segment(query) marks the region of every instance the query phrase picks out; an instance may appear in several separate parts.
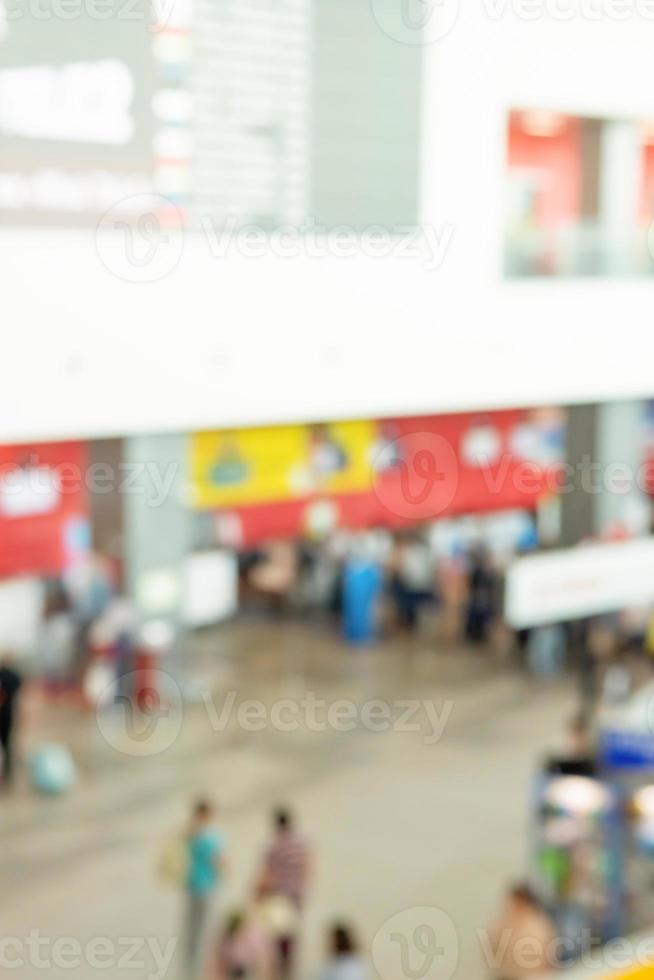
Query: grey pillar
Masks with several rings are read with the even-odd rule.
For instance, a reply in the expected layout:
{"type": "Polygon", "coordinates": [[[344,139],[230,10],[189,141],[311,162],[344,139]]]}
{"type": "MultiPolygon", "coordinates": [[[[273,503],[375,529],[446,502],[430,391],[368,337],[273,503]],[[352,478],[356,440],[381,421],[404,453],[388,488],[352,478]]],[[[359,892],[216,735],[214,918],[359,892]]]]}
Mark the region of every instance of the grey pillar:
{"type": "Polygon", "coordinates": [[[649,522],[649,501],[642,489],[644,455],[643,434],[643,404],[638,401],[607,403],[599,407],[597,421],[596,453],[602,476],[602,491],[595,499],[595,527],[598,532],[604,532],[617,525],[622,525],[630,532],[636,534],[647,533],[649,522]]]}
{"type": "Polygon", "coordinates": [[[581,211],[583,219],[587,222],[593,224],[598,220],[600,201],[599,203],[603,124],[601,120],[595,119],[583,119],[580,121],[581,139],[582,180],[581,187],[581,211]]]}
{"type": "Polygon", "coordinates": [[[187,481],[187,438],[183,435],[146,435],[127,438],[124,444],[124,466],[130,480],[125,481],[122,490],[124,521],[124,551],[126,592],[134,602],[140,622],[163,621],[171,628],[176,639],[180,637],[182,627],[180,613],[182,590],[182,563],[190,548],[191,520],[185,497],[187,481]]]}
{"type": "Polygon", "coordinates": [[[595,451],[595,442],[598,405],[580,405],[569,408],[566,443],[566,460],[567,468],[564,491],[561,495],[561,545],[571,546],[594,533],[593,501],[588,489],[590,482],[591,466],[595,451]]]}
{"type": "Polygon", "coordinates": [[[123,569],[123,508],[120,490],[123,455],[123,441],[119,439],[102,439],[90,442],[88,450],[89,478],[88,482],[89,502],[89,509],[93,549],[111,559],[119,568],[123,569]]]}
{"type": "Polygon", "coordinates": [[[586,537],[598,537],[619,524],[632,534],[647,533],[649,522],[649,501],[641,488],[644,458],[642,433],[643,405],[638,400],[594,405],[575,406],[569,409],[566,458],[567,462],[566,491],[561,497],[561,545],[573,546],[586,537]]]}
{"type": "Polygon", "coordinates": [[[635,248],[638,213],[638,198],[642,180],[643,155],[637,125],[632,121],[610,121],[603,124],[601,142],[601,162],[599,192],[599,201],[602,229],[611,263],[610,272],[634,272],[635,248]]]}

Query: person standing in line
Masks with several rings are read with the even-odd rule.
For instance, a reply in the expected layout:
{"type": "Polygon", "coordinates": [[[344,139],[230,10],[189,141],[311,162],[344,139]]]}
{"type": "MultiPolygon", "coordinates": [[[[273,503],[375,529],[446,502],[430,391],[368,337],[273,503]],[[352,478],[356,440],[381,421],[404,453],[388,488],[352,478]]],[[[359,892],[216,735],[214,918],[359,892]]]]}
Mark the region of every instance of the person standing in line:
{"type": "Polygon", "coordinates": [[[277,934],[278,973],[280,980],[288,980],[292,977],[295,961],[300,916],[304,904],[310,873],[311,857],[309,844],[301,833],[295,829],[292,813],[282,806],[273,813],[274,834],[273,839],[265,854],[258,886],[259,899],[284,899],[295,914],[293,928],[283,929],[277,934]]]}
{"type": "Polygon", "coordinates": [[[223,835],[215,825],[215,811],[212,805],[204,800],[195,805],[191,824],[186,841],[187,849],[186,894],[187,901],[185,939],[186,966],[188,970],[187,980],[192,980],[203,967],[204,942],[213,899],[224,873],[225,861],[224,857],[225,845],[223,835]]]}
{"type": "Polygon", "coordinates": [[[428,544],[417,534],[399,536],[391,560],[391,586],[397,609],[398,623],[411,633],[416,632],[421,608],[435,598],[435,568],[428,544]]]}
{"type": "Polygon", "coordinates": [[[471,553],[468,580],[468,605],[466,614],[465,631],[466,639],[471,643],[477,645],[483,644],[487,638],[488,628],[496,610],[496,579],[487,554],[484,548],[478,547],[471,553]]]}
{"type": "Polygon", "coordinates": [[[2,751],[1,772],[2,784],[7,787],[11,784],[14,772],[14,758],[13,751],[19,696],[23,683],[23,679],[19,672],[15,670],[9,656],[4,656],[0,661],[0,747],[2,751]]]}
{"type": "Polygon", "coordinates": [[[320,975],[319,980],[369,980],[370,974],[368,965],[358,950],[358,946],[353,933],[349,926],[343,923],[335,923],[329,931],[328,942],[328,961],[320,975]]]}

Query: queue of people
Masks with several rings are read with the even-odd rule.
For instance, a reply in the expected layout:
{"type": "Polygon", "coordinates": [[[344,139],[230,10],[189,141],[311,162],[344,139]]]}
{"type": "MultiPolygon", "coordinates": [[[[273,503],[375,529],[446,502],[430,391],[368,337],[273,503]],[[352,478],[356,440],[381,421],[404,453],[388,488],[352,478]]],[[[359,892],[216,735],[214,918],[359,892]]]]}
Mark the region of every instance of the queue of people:
{"type": "Polygon", "coordinates": [[[501,615],[502,591],[502,570],[489,549],[480,542],[464,548],[455,548],[447,555],[437,553],[425,530],[409,530],[392,534],[383,528],[368,532],[352,533],[338,532],[320,543],[298,542],[275,542],[244,554],[240,558],[241,598],[244,609],[262,604],[277,616],[285,612],[330,615],[340,619],[344,612],[344,599],[349,567],[363,558],[378,569],[377,615],[383,633],[403,632],[414,633],[419,629],[423,612],[431,609],[437,612],[448,640],[461,640],[475,646],[483,645],[501,615]]]}

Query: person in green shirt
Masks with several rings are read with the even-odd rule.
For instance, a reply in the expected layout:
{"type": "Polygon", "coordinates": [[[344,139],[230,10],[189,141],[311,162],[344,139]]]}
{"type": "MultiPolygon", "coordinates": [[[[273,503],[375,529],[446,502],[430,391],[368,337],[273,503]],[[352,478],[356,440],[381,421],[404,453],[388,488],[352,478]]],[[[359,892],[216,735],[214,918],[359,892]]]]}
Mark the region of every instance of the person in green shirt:
{"type": "Polygon", "coordinates": [[[187,904],[186,909],[185,949],[189,980],[197,975],[203,964],[204,940],[213,899],[223,877],[225,844],[224,836],[215,825],[215,808],[206,801],[200,801],[195,805],[186,843],[187,849],[187,866],[185,886],[187,904]]]}

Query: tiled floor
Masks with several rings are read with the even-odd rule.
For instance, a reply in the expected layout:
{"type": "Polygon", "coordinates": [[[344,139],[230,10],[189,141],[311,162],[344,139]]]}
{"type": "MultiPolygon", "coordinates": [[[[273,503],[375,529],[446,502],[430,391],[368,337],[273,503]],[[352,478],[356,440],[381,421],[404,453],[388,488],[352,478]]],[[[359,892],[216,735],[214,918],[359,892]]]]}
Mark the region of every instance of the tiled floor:
{"type": "MultiPolygon", "coordinates": [[[[156,857],[168,835],[183,822],[189,802],[199,794],[216,798],[229,841],[231,872],[222,897],[222,907],[246,900],[267,831],[267,815],[275,802],[290,801],[315,846],[317,864],[306,925],[301,978],[313,976],[320,961],[324,923],[337,915],[355,921],[369,950],[375,940],[375,965],[385,980],[449,978],[479,980],[485,976],[476,933],[493,915],[503,883],[524,871],[528,850],[528,806],[530,782],[539,755],[560,743],[561,728],[573,705],[572,684],[534,682],[482,654],[443,649],[426,637],[411,646],[398,639],[367,651],[348,651],[328,631],[289,624],[248,623],[203,637],[192,677],[186,676],[183,717],[173,705],[151,736],[130,740],[120,726],[122,714],[104,722],[60,708],[29,706],[24,749],[49,738],[72,743],[82,771],[77,789],[63,799],[37,799],[24,785],[0,802],[0,919],[2,934],[23,941],[31,929],[50,940],[40,948],[50,977],[162,977],[150,954],[134,955],[148,965],[131,970],[125,960],[128,936],[165,943],[179,933],[180,896],[162,887],[155,875],[156,857]],[[433,921],[446,951],[429,971],[412,959],[410,973],[398,966],[399,944],[390,936],[403,931],[410,941],[416,926],[433,921]],[[74,936],[84,947],[79,967],[54,964],[53,941],[74,936]],[[89,963],[89,942],[97,936],[122,944],[89,963]],[[248,709],[261,731],[247,731],[241,723],[244,700],[257,698],[263,706],[248,709]],[[421,907],[437,907],[450,917],[445,924],[421,907]],[[326,705],[307,709],[307,695],[326,705]],[[226,724],[220,711],[234,701],[226,724]],[[390,731],[384,712],[396,719],[390,731]],[[365,707],[373,699],[388,706],[365,707]],[[332,726],[324,722],[330,704],[332,726]]],[[[43,976],[27,946],[14,946],[7,957],[22,955],[26,964],[8,974],[21,980],[43,976]]],[[[184,976],[174,964],[165,976],[184,976]]]]}

